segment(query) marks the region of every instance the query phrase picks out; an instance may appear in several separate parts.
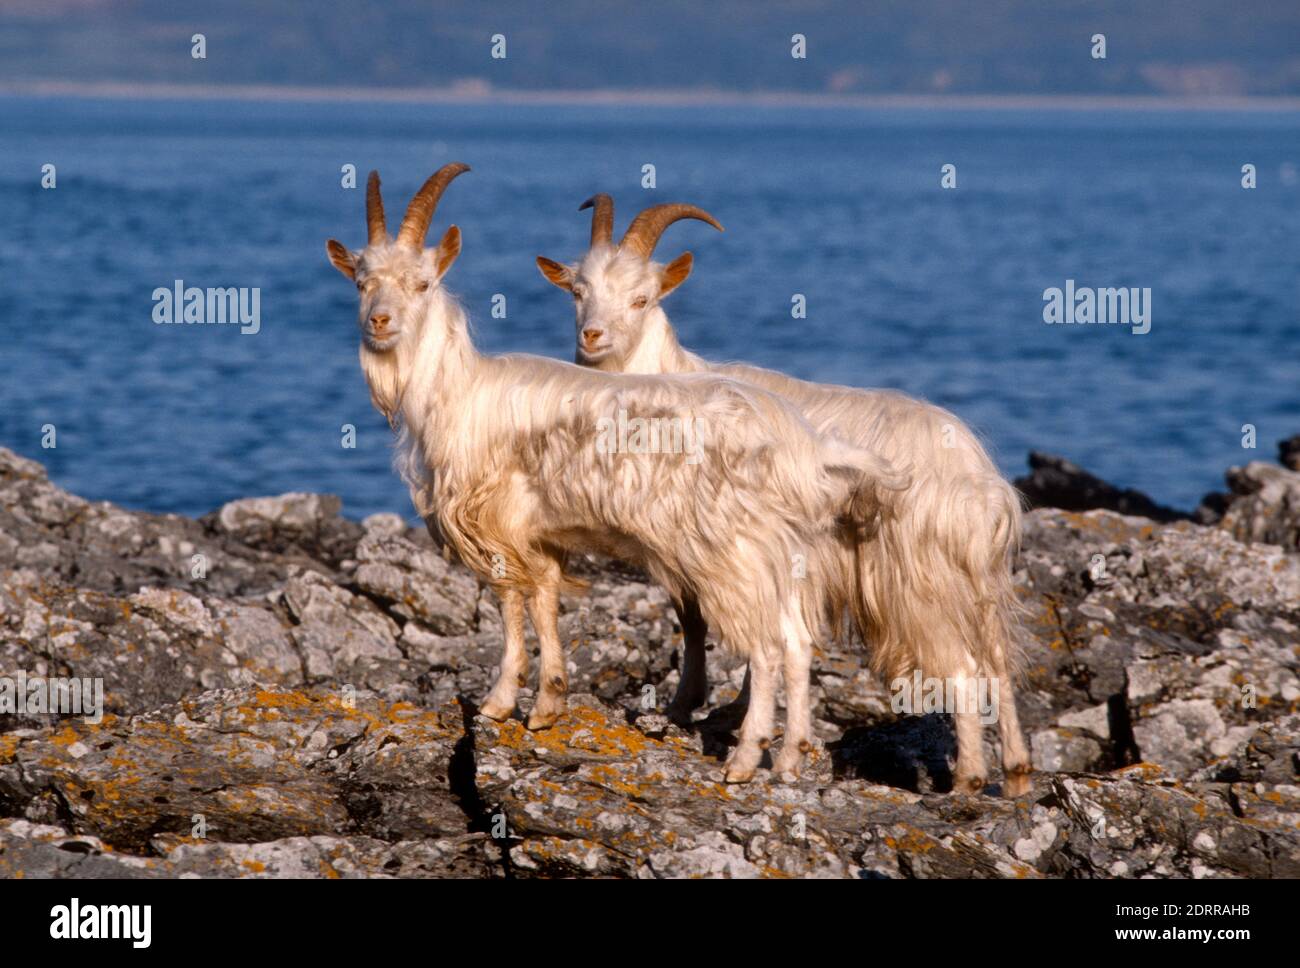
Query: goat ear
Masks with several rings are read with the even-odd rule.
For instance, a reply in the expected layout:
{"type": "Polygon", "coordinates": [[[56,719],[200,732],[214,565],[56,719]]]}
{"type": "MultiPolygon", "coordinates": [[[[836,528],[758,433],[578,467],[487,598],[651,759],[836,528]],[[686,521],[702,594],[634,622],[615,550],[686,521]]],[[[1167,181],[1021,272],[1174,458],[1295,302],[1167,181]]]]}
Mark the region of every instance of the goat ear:
{"type": "Polygon", "coordinates": [[[356,267],[354,258],[351,252],[337,240],[329,239],[326,245],[327,253],[330,261],[338,271],[350,279],[354,279],[356,267]]]}
{"type": "Polygon", "coordinates": [[[459,228],[455,225],[450,225],[434,252],[434,258],[437,274],[440,279],[444,276],[460,253],[462,240],[459,228]]]}
{"type": "Polygon", "coordinates": [[[536,260],[539,269],[546,279],[556,286],[567,291],[572,291],[573,274],[569,267],[539,255],[536,260]]]}
{"type": "Polygon", "coordinates": [[[689,251],[684,253],[665,266],[661,275],[660,286],[660,297],[665,296],[679,286],[690,275],[693,265],[693,255],[689,251]]]}

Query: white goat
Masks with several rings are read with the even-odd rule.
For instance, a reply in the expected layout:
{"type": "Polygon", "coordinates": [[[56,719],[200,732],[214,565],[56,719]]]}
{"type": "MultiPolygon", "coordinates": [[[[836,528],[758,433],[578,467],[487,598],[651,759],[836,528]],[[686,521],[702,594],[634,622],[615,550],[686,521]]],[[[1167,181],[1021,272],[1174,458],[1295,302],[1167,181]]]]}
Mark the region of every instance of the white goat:
{"type": "Polygon", "coordinates": [[[597,551],[638,562],[676,597],[692,595],[729,647],[748,657],[753,698],[725,772],[729,782],[751,779],[773,732],[776,663],[782,659],[787,687],[787,727],[776,770],[796,773],[811,739],[808,684],[812,637],[822,628],[830,531],[850,527],[841,514],[850,507],[864,523],[878,514],[877,487],[903,488],[886,461],[813,431],[795,408],[774,394],[713,374],[671,377],[606,374],[554,360],[522,355],[483,357],[472,343],[464,310],[440,283],[460,250],[460,232],[453,224],[434,250],[423,249],[429,224],[445,186],[468,166],[444,166],[416,193],[394,242],[386,232],[378,175],[372,172],[367,193],[368,245],[355,252],[330,239],[329,259],[360,290],[360,360],[375,406],[403,429],[397,465],[421,514],[431,514],[448,544],[501,598],[507,638],[499,676],[480,712],[500,720],[511,715],[528,669],[523,627],[526,604],[541,646],[541,677],[529,729],[550,727],[565,708],[566,666],[557,628],[558,594],[579,585],[563,573],[566,551],[597,551]],[[702,451],[683,457],[599,445],[608,422],[626,413],[634,419],[687,422],[706,437],[702,451]],[[807,577],[798,577],[790,563],[807,555],[807,577]]]}
{"type": "MultiPolygon", "coordinates": [[[[920,671],[925,676],[945,679],[964,697],[980,676],[996,684],[1005,795],[1018,796],[1030,790],[1031,763],[1018,720],[1012,683],[1019,661],[1017,634],[1019,606],[1011,581],[1010,559],[1020,534],[1021,498],[999,473],[974,434],[954,414],[897,392],[815,384],[749,365],[709,363],[683,349],[659,301],[686,279],[693,264],[689,251],[663,266],[650,260],[664,229],[681,218],[701,219],[721,231],[722,227],[707,211],[685,204],[656,205],[638,214],[617,246],[613,242],[613,201],[601,193],[580,206],[594,208],[589,252],[573,266],[538,257],[543,276],[575,299],[578,339],[577,362],[602,371],[652,374],[710,372],[737,378],[779,394],[796,404],[819,432],[832,433],[912,471],[912,485],[897,498],[897,513],[884,517],[873,540],[859,544],[855,579],[845,577],[828,585],[857,584],[848,606],[860,635],[869,645],[872,667],[889,684],[920,671]]],[[[670,710],[679,718],[705,701],[704,622],[689,598],[679,606],[685,641],[682,679],[670,710]]],[[[986,783],[980,715],[970,706],[954,711],[958,750],[953,789],[974,792],[986,783]]]]}

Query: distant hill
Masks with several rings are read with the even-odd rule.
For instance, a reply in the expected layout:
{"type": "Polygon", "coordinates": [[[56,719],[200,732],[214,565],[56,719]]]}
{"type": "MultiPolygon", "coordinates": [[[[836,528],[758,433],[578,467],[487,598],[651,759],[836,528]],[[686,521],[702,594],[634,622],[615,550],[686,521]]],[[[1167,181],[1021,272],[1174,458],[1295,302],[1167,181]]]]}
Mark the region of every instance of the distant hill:
{"type": "Polygon", "coordinates": [[[712,91],[886,94],[1300,95],[1300,5],[1292,0],[897,0],[838,2],[834,0],[555,0],[393,0],[365,3],[347,0],[0,0],[0,82],[38,81],[423,87],[458,85],[465,90],[684,89],[712,91]],[[207,60],[190,58],[190,36],[206,35],[207,60]],[[1107,59],[1090,57],[1092,34],[1106,34],[1107,59]],[[497,60],[489,55],[492,34],[505,35],[507,57],[497,60]],[[807,59],[791,58],[791,35],[807,36],[807,59]]]}

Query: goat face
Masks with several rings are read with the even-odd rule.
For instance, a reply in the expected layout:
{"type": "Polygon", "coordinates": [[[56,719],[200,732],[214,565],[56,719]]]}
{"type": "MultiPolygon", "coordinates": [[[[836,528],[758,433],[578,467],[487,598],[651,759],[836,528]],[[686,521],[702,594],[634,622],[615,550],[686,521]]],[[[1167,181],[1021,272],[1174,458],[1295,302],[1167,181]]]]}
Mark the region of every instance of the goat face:
{"type": "Polygon", "coordinates": [[[371,172],[367,188],[367,218],[370,240],[365,248],[354,252],[331,238],[326,245],[329,261],[344,275],[355,282],[360,296],[359,325],[365,347],[375,352],[388,352],[398,345],[404,333],[414,333],[428,313],[430,302],[462,246],[459,228],[452,224],[436,248],[426,251],[424,241],[437,204],[450,181],[470,168],[462,163],[448,164],[428,179],[410,203],[395,241],[387,233],[378,173],[371,172]]]}
{"type": "Polygon", "coordinates": [[[544,276],[555,285],[570,292],[574,298],[577,341],[576,361],[583,365],[619,370],[636,350],[646,330],[647,317],[662,299],[689,276],[693,260],[691,253],[685,253],[666,266],[645,259],[634,253],[607,246],[592,248],[577,266],[566,266],[541,257],[536,260],[544,276]]]}
{"type": "Polygon", "coordinates": [[[660,300],[683,282],[691,272],[693,257],[689,251],[664,266],[651,260],[656,244],[667,227],[680,219],[699,219],[722,231],[722,226],[708,213],[690,204],[658,204],[643,211],[633,220],[620,242],[613,244],[613,200],[608,194],[599,194],[584,202],[580,209],[593,208],[590,250],[577,266],[567,266],[541,256],[536,261],[543,275],[553,284],[572,293],[575,303],[577,330],[577,363],[609,370],[623,370],[647,333],[650,319],[663,322],[662,313],[655,312],[660,300]]]}
{"type": "Polygon", "coordinates": [[[353,254],[331,239],[330,259],[341,272],[354,280],[360,297],[358,323],[363,341],[368,348],[377,352],[391,351],[399,342],[404,333],[413,333],[427,314],[430,301],[460,249],[460,234],[457,226],[451,226],[436,249],[420,251],[388,242],[353,254]],[[337,254],[333,245],[344,251],[337,254]]]}

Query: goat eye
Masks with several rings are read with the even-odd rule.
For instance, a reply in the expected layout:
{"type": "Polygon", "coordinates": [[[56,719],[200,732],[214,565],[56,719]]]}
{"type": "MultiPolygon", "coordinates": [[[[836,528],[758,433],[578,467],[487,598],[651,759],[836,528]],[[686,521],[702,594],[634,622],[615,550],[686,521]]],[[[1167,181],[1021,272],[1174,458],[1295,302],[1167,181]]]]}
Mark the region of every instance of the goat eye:
{"type": "Polygon", "coordinates": [[[429,282],[425,280],[420,280],[422,281],[418,282],[416,288],[418,292],[424,292],[428,290],[430,286],[429,282]]]}
{"type": "Polygon", "coordinates": [[[644,308],[648,303],[647,297],[641,296],[634,300],[632,304],[632,308],[639,309],[644,308]]]}

